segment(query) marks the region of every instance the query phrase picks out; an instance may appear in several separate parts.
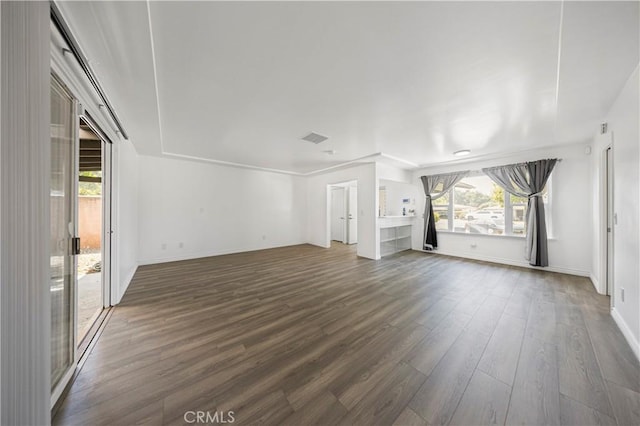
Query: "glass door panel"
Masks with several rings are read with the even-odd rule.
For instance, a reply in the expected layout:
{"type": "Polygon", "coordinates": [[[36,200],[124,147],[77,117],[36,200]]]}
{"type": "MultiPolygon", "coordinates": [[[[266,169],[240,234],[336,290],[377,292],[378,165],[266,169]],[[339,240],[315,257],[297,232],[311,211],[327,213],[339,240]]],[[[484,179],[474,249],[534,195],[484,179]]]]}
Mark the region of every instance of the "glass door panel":
{"type": "Polygon", "coordinates": [[[103,152],[105,143],[81,117],[79,139],[80,148],[79,159],[78,195],[78,226],[80,241],[80,251],[77,270],[78,284],[77,290],[78,314],[77,341],[79,342],[81,353],[92,336],[91,330],[104,308],[104,282],[103,278],[104,228],[104,193],[103,152]]]}
{"type": "Polygon", "coordinates": [[[53,76],[51,86],[51,177],[50,200],[51,230],[50,282],[51,300],[51,377],[52,389],[56,388],[67,372],[75,366],[74,318],[74,294],[75,272],[74,243],[75,229],[75,137],[76,120],[74,100],[53,76]]]}

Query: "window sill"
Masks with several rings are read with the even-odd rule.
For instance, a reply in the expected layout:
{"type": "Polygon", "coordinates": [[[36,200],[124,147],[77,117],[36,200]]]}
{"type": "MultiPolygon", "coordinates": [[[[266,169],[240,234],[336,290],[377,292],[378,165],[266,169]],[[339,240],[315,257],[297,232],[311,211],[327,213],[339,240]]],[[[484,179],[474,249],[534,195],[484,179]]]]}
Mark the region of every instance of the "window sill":
{"type": "MultiPolygon", "coordinates": [[[[445,230],[437,230],[438,235],[439,234],[454,235],[470,237],[485,237],[494,238],[511,239],[524,240],[526,236],[522,235],[513,235],[491,234],[473,233],[457,232],[445,230]]],[[[549,241],[554,241],[557,239],[550,236],[546,238],[549,241]]]]}

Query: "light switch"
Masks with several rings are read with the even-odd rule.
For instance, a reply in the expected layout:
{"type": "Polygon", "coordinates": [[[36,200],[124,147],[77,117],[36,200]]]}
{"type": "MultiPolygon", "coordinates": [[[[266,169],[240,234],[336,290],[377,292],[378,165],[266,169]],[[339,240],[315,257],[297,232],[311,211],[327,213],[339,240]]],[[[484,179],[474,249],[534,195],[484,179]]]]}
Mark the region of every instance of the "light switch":
{"type": "Polygon", "coordinates": [[[617,225],[618,222],[617,213],[614,213],[614,225],[617,225]]]}

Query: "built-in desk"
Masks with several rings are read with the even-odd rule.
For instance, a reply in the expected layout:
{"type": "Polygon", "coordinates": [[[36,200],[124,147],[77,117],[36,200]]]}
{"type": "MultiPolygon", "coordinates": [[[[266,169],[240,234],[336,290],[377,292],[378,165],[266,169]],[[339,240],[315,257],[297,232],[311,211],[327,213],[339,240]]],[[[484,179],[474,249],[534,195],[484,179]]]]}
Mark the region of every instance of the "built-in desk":
{"type": "Polygon", "coordinates": [[[378,218],[378,225],[380,232],[380,250],[381,256],[385,256],[391,254],[401,251],[411,249],[412,232],[412,228],[417,216],[384,216],[378,218]]]}

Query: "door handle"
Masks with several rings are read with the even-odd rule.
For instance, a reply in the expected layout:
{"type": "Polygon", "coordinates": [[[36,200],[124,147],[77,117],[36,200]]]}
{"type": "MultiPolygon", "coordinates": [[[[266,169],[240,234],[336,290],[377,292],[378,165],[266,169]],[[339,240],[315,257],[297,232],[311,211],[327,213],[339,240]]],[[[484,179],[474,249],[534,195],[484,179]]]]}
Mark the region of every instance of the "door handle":
{"type": "Polygon", "coordinates": [[[80,253],[80,238],[78,237],[73,237],[71,240],[71,255],[79,255],[80,253]]]}

